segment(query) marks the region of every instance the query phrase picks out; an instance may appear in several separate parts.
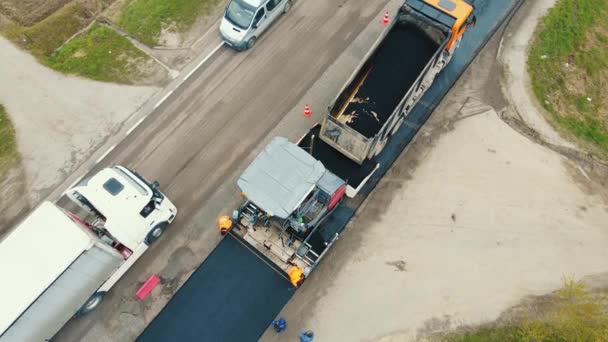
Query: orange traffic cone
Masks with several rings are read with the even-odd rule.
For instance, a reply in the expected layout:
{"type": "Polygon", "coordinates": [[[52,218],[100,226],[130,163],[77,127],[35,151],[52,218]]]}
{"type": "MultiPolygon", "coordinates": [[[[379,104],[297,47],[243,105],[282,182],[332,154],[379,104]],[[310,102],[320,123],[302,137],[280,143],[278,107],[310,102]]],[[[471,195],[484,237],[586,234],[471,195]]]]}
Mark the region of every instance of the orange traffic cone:
{"type": "Polygon", "coordinates": [[[310,117],[312,114],[312,112],[308,104],[306,104],[304,110],[304,116],[306,117],[310,117]]]}
{"type": "Polygon", "coordinates": [[[388,25],[390,21],[389,17],[389,13],[388,10],[385,14],[383,19],[382,22],[384,25],[388,25]]]}

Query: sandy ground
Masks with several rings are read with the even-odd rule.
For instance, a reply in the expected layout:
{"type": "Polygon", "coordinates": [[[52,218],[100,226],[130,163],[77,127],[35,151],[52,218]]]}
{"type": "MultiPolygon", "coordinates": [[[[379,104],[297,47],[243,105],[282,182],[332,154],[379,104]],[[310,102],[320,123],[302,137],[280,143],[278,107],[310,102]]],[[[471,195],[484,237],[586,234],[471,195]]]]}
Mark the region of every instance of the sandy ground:
{"type": "MultiPolygon", "coordinates": [[[[262,341],[296,340],[299,331],[313,329],[319,341],[410,341],[420,339],[434,332],[493,321],[528,296],[546,294],[560,287],[564,276],[605,278],[608,238],[608,200],[606,190],[581,175],[578,165],[522,135],[503,122],[497,112],[503,112],[508,106],[496,81],[496,75],[502,72],[496,61],[499,39],[494,39],[480,55],[433,115],[415,141],[393,166],[349,226],[335,247],[280,314],[288,320],[288,330],[280,335],[268,330],[262,341]]],[[[524,6],[519,15],[525,15],[530,12],[524,6]]]]}
{"type": "MultiPolygon", "coordinates": [[[[0,38],[0,73],[2,77],[0,84],[0,102],[5,105],[16,127],[19,149],[22,155],[26,176],[25,181],[29,203],[35,203],[57,184],[110,135],[120,128],[121,124],[140,107],[142,103],[156,92],[157,88],[121,86],[65,76],[40,65],[31,55],[19,49],[3,38],[0,38]]],[[[25,194],[21,193],[14,194],[18,196],[25,194]]]]}

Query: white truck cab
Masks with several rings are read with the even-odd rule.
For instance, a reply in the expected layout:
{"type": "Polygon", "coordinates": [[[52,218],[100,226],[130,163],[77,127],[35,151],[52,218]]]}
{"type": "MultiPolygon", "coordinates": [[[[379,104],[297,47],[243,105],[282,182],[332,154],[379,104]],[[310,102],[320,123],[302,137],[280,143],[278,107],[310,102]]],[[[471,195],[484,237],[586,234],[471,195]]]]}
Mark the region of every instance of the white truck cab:
{"type": "Polygon", "coordinates": [[[66,195],[74,202],[97,218],[96,226],[102,226],[108,233],[108,238],[114,238],[123,245],[133,251],[142,243],[149,245],[161,236],[166,228],[175,218],[177,211],[176,206],[159,191],[157,182],[149,183],[137,173],[122,166],[115,166],[102,170],[90,178],[84,180],[74,187],[66,191],[66,195]]]}
{"type": "Polygon", "coordinates": [[[224,16],[221,21],[220,28],[220,33],[224,41],[232,47],[238,50],[243,50],[252,48],[261,34],[283,13],[287,13],[291,8],[292,4],[292,0],[231,0],[226,8],[224,16]]]}

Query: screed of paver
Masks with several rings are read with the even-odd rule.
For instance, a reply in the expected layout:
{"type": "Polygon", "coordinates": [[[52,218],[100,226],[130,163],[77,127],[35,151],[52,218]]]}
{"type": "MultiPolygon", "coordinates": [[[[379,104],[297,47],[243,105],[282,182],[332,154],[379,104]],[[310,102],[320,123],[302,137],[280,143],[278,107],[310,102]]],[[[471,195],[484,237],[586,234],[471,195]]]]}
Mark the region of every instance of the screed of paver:
{"type": "Polygon", "coordinates": [[[0,38],[0,74],[2,78],[0,85],[0,102],[4,103],[16,127],[19,152],[20,150],[27,175],[31,202],[35,202],[45,195],[46,190],[57,184],[110,135],[119,129],[122,123],[140,107],[158,89],[150,87],[140,87],[124,86],[98,82],[62,75],[41,65],[30,55],[16,47],[5,39],[0,38]]]}
{"type": "MultiPolygon", "coordinates": [[[[579,277],[607,271],[608,246],[608,212],[601,198],[587,194],[574,183],[565,160],[557,154],[535,144],[517,133],[499,119],[493,109],[457,122],[453,130],[440,137],[435,146],[418,158],[419,164],[415,167],[407,154],[400,158],[386,176],[328,257],[282,313],[290,324],[289,334],[295,335],[303,329],[312,329],[321,341],[411,341],[431,331],[492,321],[504,310],[518,303],[524,296],[549,293],[560,286],[564,275],[579,277]]],[[[288,337],[266,333],[264,341],[288,337]]]]}

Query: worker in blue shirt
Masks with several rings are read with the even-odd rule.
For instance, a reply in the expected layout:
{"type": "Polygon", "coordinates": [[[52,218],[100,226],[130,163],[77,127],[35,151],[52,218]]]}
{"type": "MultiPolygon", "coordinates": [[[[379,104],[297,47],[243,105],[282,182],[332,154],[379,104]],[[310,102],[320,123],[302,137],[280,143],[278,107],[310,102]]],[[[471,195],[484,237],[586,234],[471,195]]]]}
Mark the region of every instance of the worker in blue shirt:
{"type": "Polygon", "coordinates": [[[286,321],[284,318],[280,318],[278,319],[273,321],[272,324],[273,327],[276,332],[279,333],[285,330],[286,328],[286,321]]]}
{"type": "Polygon", "coordinates": [[[309,330],[301,333],[299,337],[300,337],[300,342],[311,342],[313,341],[314,333],[310,330],[309,330]]]}

